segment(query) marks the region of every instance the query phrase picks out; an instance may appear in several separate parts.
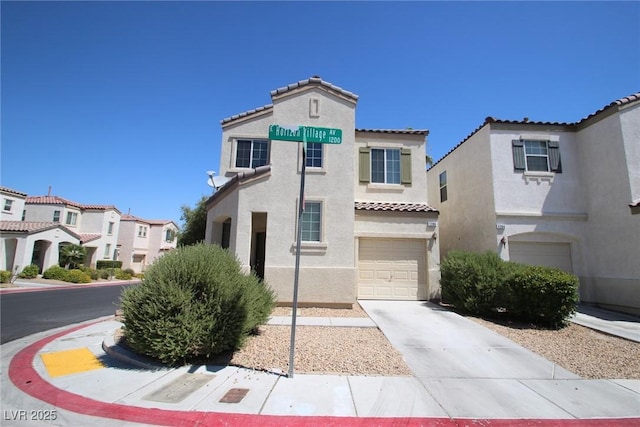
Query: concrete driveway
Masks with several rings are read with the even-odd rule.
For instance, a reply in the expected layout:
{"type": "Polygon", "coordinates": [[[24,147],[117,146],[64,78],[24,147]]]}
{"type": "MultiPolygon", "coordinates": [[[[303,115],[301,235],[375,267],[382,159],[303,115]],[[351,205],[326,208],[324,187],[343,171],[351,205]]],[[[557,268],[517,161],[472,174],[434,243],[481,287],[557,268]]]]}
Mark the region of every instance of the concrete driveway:
{"type": "Polygon", "coordinates": [[[585,380],[506,338],[474,322],[434,304],[420,301],[385,301],[363,300],[359,303],[396,349],[400,351],[414,375],[447,413],[465,417],[580,418],[634,416],[640,415],[639,394],[624,380],[585,380]]]}

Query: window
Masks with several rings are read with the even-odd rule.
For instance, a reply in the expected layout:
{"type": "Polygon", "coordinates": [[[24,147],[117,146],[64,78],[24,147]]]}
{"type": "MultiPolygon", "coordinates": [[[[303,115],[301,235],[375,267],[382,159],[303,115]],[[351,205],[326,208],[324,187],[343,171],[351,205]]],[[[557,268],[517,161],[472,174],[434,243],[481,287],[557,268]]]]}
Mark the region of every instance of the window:
{"type": "Polygon", "coordinates": [[[444,172],[440,173],[439,177],[440,197],[440,202],[445,202],[447,199],[447,175],[445,170],[444,172]]]}
{"type": "Polygon", "coordinates": [[[78,214],[75,212],[67,212],[66,220],[66,224],[69,225],[75,226],[77,222],[77,218],[78,214]]]}
{"type": "Polygon", "coordinates": [[[411,164],[411,149],[407,148],[400,149],[359,147],[359,181],[364,183],[395,184],[411,184],[412,179],[411,164]]]}
{"type": "Polygon", "coordinates": [[[557,141],[536,140],[513,140],[512,145],[514,165],[514,169],[517,171],[542,172],[553,172],[562,173],[560,157],[559,146],[557,141]]]}
{"type": "Polygon", "coordinates": [[[227,219],[223,222],[222,227],[221,247],[225,249],[229,248],[230,243],[231,227],[231,219],[227,219]]]}
{"type": "Polygon", "coordinates": [[[12,208],[13,202],[13,200],[9,199],[4,199],[3,211],[8,212],[10,212],[12,208]]]}
{"type": "Polygon", "coordinates": [[[322,168],[323,165],[322,162],[323,144],[319,143],[307,143],[306,156],[306,167],[318,168],[322,168]]]}
{"type": "Polygon", "coordinates": [[[108,259],[110,256],[111,248],[111,244],[106,244],[103,258],[106,259],[108,259]]]}
{"type": "Polygon", "coordinates": [[[320,237],[321,231],[321,202],[312,202],[308,201],[304,203],[304,211],[302,215],[302,241],[319,242],[321,241],[320,237]]]}
{"type": "Polygon", "coordinates": [[[165,241],[168,242],[173,242],[174,238],[175,240],[176,232],[172,229],[167,229],[165,232],[165,241]]]}
{"type": "Polygon", "coordinates": [[[113,234],[114,222],[109,222],[108,224],[108,228],[107,233],[108,235],[112,235],[113,234]]]}
{"type": "Polygon", "coordinates": [[[236,161],[235,166],[239,168],[254,168],[268,164],[269,144],[269,140],[251,140],[239,139],[237,142],[236,161]]]}
{"type": "Polygon", "coordinates": [[[147,235],[147,227],[143,226],[139,226],[138,231],[138,237],[146,237],[147,235]]]}
{"type": "Polygon", "coordinates": [[[26,210],[23,210],[22,212],[21,221],[25,221],[26,217],[26,210]]]}
{"type": "Polygon", "coordinates": [[[53,222],[60,222],[60,219],[61,211],[57,210],[56,209],[53,213],[53,222]]]}

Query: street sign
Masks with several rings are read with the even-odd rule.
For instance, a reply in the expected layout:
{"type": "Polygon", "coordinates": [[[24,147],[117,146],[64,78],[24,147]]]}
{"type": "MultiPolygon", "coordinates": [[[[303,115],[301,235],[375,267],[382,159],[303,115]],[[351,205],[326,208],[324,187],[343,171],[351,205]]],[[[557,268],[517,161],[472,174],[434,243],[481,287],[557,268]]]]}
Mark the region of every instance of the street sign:
{"type": "Polygon", "coordinates": [[[269,125],[269,139],[275,140],[299,142],[303,142],[303,138],[309,143],[340,144],[342,143],[342,129],[328,128],[305,126],[291,126],[269,125]]]}

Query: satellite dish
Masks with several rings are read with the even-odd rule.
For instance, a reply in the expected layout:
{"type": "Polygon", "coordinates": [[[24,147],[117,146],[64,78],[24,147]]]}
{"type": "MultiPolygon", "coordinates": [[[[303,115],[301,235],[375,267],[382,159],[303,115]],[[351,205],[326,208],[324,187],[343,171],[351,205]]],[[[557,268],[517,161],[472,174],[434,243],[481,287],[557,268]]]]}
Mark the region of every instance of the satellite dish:
{"type": "Polygon", "coordinates": [[[207,181],[207,185],[208,185],[216,190],[225,185],[229,180],[230,179],[224,176],[214,176],[216,172],[212,171],[207,171],[208,176],[209,174],[209,178],[207,181]]]}

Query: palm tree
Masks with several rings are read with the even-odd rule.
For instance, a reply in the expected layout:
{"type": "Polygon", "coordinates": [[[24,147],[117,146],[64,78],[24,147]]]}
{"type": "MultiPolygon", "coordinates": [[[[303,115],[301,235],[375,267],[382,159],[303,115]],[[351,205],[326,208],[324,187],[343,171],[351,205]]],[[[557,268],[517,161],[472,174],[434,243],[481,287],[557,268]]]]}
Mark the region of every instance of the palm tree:
{"type": "Polygon", "coordinates": [[[59,255],[59,263],[66,268],[72,269],[77,267],[84,262],[87,254],[86,248],[82,246],[73,244],[69,244],[61,247],[59,255]]]}

